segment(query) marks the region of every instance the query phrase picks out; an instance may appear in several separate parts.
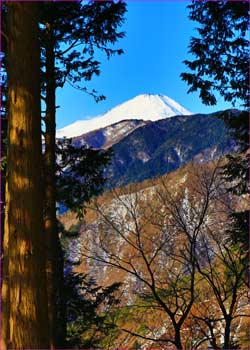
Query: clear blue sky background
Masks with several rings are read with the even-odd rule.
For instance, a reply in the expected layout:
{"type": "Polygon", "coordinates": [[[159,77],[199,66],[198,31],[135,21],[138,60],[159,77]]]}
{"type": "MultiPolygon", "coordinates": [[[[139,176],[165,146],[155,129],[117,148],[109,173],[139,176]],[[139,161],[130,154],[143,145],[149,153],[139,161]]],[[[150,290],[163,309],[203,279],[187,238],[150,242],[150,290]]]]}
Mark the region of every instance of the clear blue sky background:
{"type": "Polygon", "coordinates": [[[103,113],[121,103],[143,93],[164,94],[175,100],[193,113],[208,113],[222,109],[230,108],[229,104],[224,104],[223,99],[219,97],[217,106],[209,107],[202,104],[197,93],[187,94],[188,85],[180,79],[180,73],[185,71],[187,67],[181,62],[192,57],[188,53],[188,48],[190,37],[196,34],[195,28],[198,24],[189,20],[187,5],[191,2],[187,1],[128,1],[126,17],[126,21],[122,28],[126,33],[126,37],[120,40],[114,47],[124,49],[124,55],[111,57],[109,61],[102,55],[98,54],[97,59],[101,59],[101,75],[92,79],[85,87],[92,88],[105,95],[107,99],[97,104],[92,97],[67,85],[57,90],[57,105],[61,105],[57,112],[57,130],[75,121],[92,117],[103,113]]]}

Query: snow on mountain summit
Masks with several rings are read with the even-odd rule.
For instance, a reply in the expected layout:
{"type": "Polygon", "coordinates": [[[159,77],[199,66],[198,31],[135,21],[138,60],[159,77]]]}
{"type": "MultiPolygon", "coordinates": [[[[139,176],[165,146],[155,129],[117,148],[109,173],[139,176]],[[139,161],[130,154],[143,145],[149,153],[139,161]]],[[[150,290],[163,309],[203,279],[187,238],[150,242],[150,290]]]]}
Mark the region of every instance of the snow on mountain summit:
{"type": "Polygon", "coordinates": [[[141,94],[113,108],[107,112],[91,119],[78,121],[63,128],[58,130],[56,134],[57,138],[68,137],[73,137],[81,135],[97,129],[102,128],[127,119],[138,119],[154,121],[178,115],[190,115],[191,113],[172,99],[165,95],[145,94],[141,94]]]}

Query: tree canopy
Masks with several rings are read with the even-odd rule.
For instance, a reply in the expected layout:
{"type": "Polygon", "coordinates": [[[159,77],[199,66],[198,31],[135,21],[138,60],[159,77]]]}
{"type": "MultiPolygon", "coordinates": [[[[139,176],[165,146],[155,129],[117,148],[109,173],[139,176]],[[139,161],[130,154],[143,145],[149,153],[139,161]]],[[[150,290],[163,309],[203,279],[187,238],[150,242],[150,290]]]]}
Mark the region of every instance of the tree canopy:
{"type": "MultiPolygon", "coordinates": [[[[248,1],[194,1],[188,7],[190,11],[189,18],[200,25],[197,29],[199,36],[190,38],[190,52],[196,57],[192,61],[188,60],[183,61],[192,72],[186,72],[181,74],[182,79],[187,82],[190,87],[188,92],[199,91],[202,102],[207,105],[217,105],[217,93],[222,96],[225,101],[231,102],[233,106],[237,105],[245,111],[232,111],[228,113],[221,112],[220,116],[224,121],[236,143],[236,153],[227,155],[228,161],[223,170],[229,185],[229,192],[242,196],[249,192],[248,178],[249,174],[249,120],[248,116],[250,91],[249,62],[250,47],[249,36],[249,19],[250,13],[248,1]]],[[[249,210],[231,213],[235,223],[232,228],[232,239],[238,243],[243,243],[247,250],[249,245],[248,238],[249,210]]]]}
{"type": "Polygon", "coordinates": [[[248,63],[250,50],[249,33],[249,1],[194,1],[188,7],[190,11],[189,18],[194,21],[198,22],[199,26],[197,29],[199,36],[191,38],[190,45],[190,51],[196,58],[192,60],[185,60],[184,63],[192,72],[186,72],[181,74],[182,79],[187,82],[190,87],[188,92],[199,91],[202,102],[207,105],[215,105],[217,102],[216,92],[218,92],[225,100],[234,104],[239,101],[245,109],[249,106],[249,70],[248,63]]]}
{"type": "MultiPolygon", "coordinates": [[[[100,62],[96,58],[96,50],[104,51],[109,59],[111,55],[117,54],[119,55],[123,53],[123,49],[116,49],[112,46],[121,38],[126,34],[118,29],[123,22],[126,9],[126,4],[122,2],[106,1],[96,2],[91,0],[87,3],[80,1],[68,2],[58,1],[56,2],[47,2],[41,5],[40,14],[40,32],[42,52],[42,62],[45,66],[46,56],[46,46],[51,39],[55,53],[55,87],[62,87],[66,82],[75,87],[89,93],[95,97],[97,101],[106,98],[102,95],[98,95],[96,90],[89,91],[86,87],[79,85],[81,81],[87,81],[91,80],[92,76],[100,74],[100,62]],[[50,31],[50,36],[47,35],[50,31]]],[[[46,85],[46,77],[43,84],[46,85]]]]}

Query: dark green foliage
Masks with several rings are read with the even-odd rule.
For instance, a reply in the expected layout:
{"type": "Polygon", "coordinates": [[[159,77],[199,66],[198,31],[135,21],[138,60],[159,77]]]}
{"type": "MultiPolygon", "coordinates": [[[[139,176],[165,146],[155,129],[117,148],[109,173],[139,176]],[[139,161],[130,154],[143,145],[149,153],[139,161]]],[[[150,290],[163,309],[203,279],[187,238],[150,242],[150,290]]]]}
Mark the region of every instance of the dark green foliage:
{"type": "MultiPolygon", "coordinates": [[[[52,27],[52,38],[54,43],[55,55],[55,87],[62,87],[67,82],[75,87],[92,95],[98,102],[106,97],[102,95],[98,95],[96,90],[88,91],[88,88],[77,85],[83,80],[87,81],[91,80],[92,76],[100,74],[100,62],[95,59],[96,50],[100,50],[106,53],[108,58],[112,55],[116,54],[120,55],[124,52],[120,49],[114,49],[113,46],[118,40],[124,36],[124,32],[118,30],[119,26],[123,23],[126,10],[126,4],[122,2],[106,1],[97,2],[93,1],[86,2],[78,1],[67,2],[63,1],[47,2],[40,5],[40,29],[42,52],[42,58],[41,60],[44,64],[46,59],[44,50],[48,39],[46,35],[47,31],[47,23],[50,23],[52,27]]],[[[43,88],[46,84],[46,78],[43,81],[43,88]]]]}
{"type": "MultiPolygon", "coordinates": [[[[185,61],[185,63],[193,73],[181,73],[182,79],[186,81],[190,87],[189,92],[199,90],[201,99],[203,103],[212,105],[216,103],[215,91],[218,91],[225,101],[232,102],[233,106],[239,100],[246,111],[238,113],[221,113],[220,117],[223,119],[230,133],[237,142],[237,152],[228,155],[228,163],[223,169],[224,175],[230,186],[228,191],[239,196],[249,193],[249,187],[248,179],[249,173],[249,136],[249,99],[250,95],[249,88],[249,56],[250,52],[249,31],[249,18],[250,14],[248,1],[194,1],[188,7],[190,10],[190,19],[200,23],[198,30],[199,38],[192,38],[190,44],[190,52],[195,55],[196,59],[192,61],[185,61]]],[[[234,212],[231,217],[233,221],[231,234],[234,242],[242,243],[248,249],[248,232],[249,211],[234,212]]]]}
{"type": "Polygon", "coordinates": [[[232,110],[227,113],[223,112],[218,115],[225,123],[232,137],[236,140],[237,140],[237,144],[239,148],[238,151],[240,152],[244,152],[248,149],[249,145],[249,113],[246,111],[238,111],[232,110]]]}
{"type": "Polygon", "coordinates": [[[189,92],[199,91],[202,102],[208,105],[215,105],[217,101],[215,94],[215,90],[227,101],[234,103],[239,100],[245,108],[249,107],[249,68],[248,63],[250,50],[249,35],[249,1],[194,1],[188,7],[190,10],[190,19],[199,23],[197,30],[200,36],[191,38],[190,45],[190,51],[195,57],[193,61],[185,60],[184,63],[194,73],[182,73],[181,76],[190,86],[189,92]]]}
{"type": "Polygon", "coordinates": [[[111,308],[115,307],[119,302],[118,298],[115,295],[121,284],[119,283],[115,283],[105,288],[97,286],[93,279],[89,279],[87,275],[79,274],[68,271],[66,274],[65,279],[64,294],[66,302],[67,332],[67,347],[72,348],[78,347],[85,348],[95,348],[100,347],[100,343],[103,342],[106,336],[115,329],[115,326],[108,315],[111,308]]]}
{"type": "Polygon", "coordinates": [[[79,231],[81,224],[81,222],[77,222],[79,223],[72,225],[66,232],[65,230],[65,235],[69,237],[79,236],[77,235],[79,235],[79,231]]]}
{"type": "MultiPolygon", "coordinates": [[[[246,251],[246,260],[247,262],[249,258],[247,254],[249,250],[249,227],[250,229],[249,220],[250,214],[249,210],[244,210],[246,211],[233,212],[231,215],[232,223],[232,227],[230,231],[228,232],[231,234],[232,242],[242,248],[246,251]]],[[[247,270],[247,265],[246,267],[246,272],[247,270]]]]}
{"type": "Polygon", "coordinates": [[[234,194],[242,195],[243,194],[247,194],[249,189],[248,180],[249,172],[248,174],[249,168],[249,155],[247,154],[240,154],[234,153],[236,154],[231,154],[227,155],[228,160],[228,164],[224,167],[224,175],[227,180],[230,184],[229,190],[234,194]]]}
{"type": "Polygon", "coordinates": [[[133,345],[133,349],[140,349],[141,347],[140,343],[136,340],[133,345]]]}
{"type": "Polygon", "coordinates": [[[230,184],[229,190],[234,194],[240,195],[249,193],[248,182],[250,160],[247,151],[249,148],[249,117],[248,112],[244,111],[236,114],[234,113],[221,113],[220,118],[223,119],[230,133],[237,143],[237,153],[230,154],[227,156],[228,160],[228,163],[224,169],[224,175],[227,180],[230,184]]]}
{"type": "Polygon", "coordinates": [[[110,161],[111,153],[110,151],[95,150],[83,146],[79,148],[74,147],[70,139],[58,140],[57,147],[57,156],[58,158],[56,180],[57,194],[57,201],[62,205],[67,208],[77,212],[78,216],[81,218],[84,211],[84,206],[92,197],[101,193],[106,180],[104,173],[105,168],[110,161]]]}
{"type": "Polygon", "coordinates": [[[113,156],[111,167],[109,168],[111,185],[115,186],[118,184],[124,185],[129,183],[141,181],[171,172],[186,164],[197,156],[197,161],[210,161],[234,149],[234,143],[226,131],[225,123],[217,117],[217,113],[210,115],[177,116],[151,123],[137,129],[112,147],[114,158],[113,156]],[[140,156],[142,154],[147,155],[148,160],[143,162],[140,156]],[[216,148],[215,154],[211,156],[211,152],[216,148]]]}

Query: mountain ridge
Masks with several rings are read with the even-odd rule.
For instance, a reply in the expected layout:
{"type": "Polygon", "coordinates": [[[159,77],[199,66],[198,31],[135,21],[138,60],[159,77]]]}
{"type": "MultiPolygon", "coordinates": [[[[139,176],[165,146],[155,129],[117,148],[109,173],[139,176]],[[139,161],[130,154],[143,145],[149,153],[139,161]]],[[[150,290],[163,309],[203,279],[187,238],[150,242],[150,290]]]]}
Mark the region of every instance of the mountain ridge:
{"type": "Polygon", "coordinates": [[[67,137],[66,138],[81,136],[81,135],[125,120],[129,120],[140,119],[146,121],[154,121],[172,117],[176,115],[190,115],[192,113],[183,107],[177,102],[165,95],[159,94],[141,94],[114,107],[105,113],[97,116],[91,119],[85,120],[77,121],[61,129],[57,130],[57,138],[67,137]]]}
{"type": "Polygon", "coordinates": [[[112,159],[112,163],[108,170],[108,176],[111,187],[122,186],[131,183],[140,182],[146,179],[172,172],[191,161],[198,162],[196,163],[211,161],[216,159],[235,149],[235,144],[229,134],[223,121],[218,117],[220,112],[209,114],[197,114],[190,116],[177,116],[149,123],[136,129],[120,141],[111,147],[114,155],[112,159]]]}
{"type": "Polygon", "coordinates": [[[107,149],[111,147],[125,137],[138,128],[152,122],[150,121],[146,121],[134,119],[135,120],[123,120],[119,122],[110,125],[84,134],[79,136],[73,137],[72,140],[75,147],[79,147],[83,145],[86,145],[91,148],[98,149],[102,148],[103,149],[107,149]]]}

